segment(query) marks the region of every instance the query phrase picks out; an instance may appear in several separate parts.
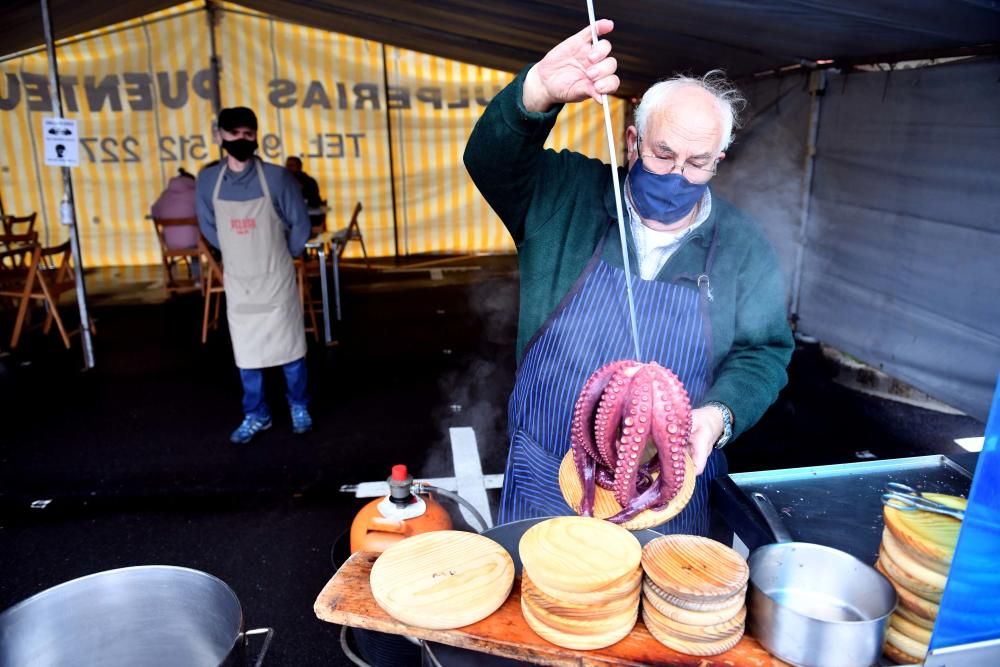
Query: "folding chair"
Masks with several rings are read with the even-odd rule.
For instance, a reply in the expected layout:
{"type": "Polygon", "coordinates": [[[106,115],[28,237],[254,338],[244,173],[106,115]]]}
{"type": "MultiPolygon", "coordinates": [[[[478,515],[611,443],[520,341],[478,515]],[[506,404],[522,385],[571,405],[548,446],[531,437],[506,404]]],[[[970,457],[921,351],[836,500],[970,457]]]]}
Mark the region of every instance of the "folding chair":
{"type": "Polygon", "coordinates": [[[6,215],[2,217],[3,228],[2,233],[6,235],[18,235],[29,234],[34,231],[37,216],[37,212],[33,212],[28,215],[22,216],[6,215]]]}
{"type": "Polygon", "coordinates": [[[358,221],[359,215],[362,210],[362,204],[359,200],[356,205],[352,214],[351,220],[348,226],[335,232],[332,239],[337,246],[337,259],[340,260],[347,244],[352,241],[360,242],[367,269],[371,269],[370,261],[367,254],[362,233],[358,221]]]}
{"type": "Polygon", "coordinates": [[[161,249],[161,259],[164,275],[164,285],[168,292],[179,293],[188,292],[200,289],[200,280],[193,275],[193,264],[199,262],[201,251],[197,245],[193,247],[173,249],[168,246],[165,232],[167,228],[193,227],[198,230],[198,222],[196,218],[188,218],[170,219],[154,218],[154,222],[161,249]],[[188,277],[184,279],[176,279],[173,274],[175,267],[182,263],[186,266],[188,277]]]}
{"type": "Polygon", "coordinates": [[[224,292],[224,279],[223,268],[211,252],[203,236],[199,237],[198,248],[202,264],[202,290],[204,301],[202,336],[202,343],[206,344],[208,328],[218,329],[220,306],[224,292]],[[210,312],[213,308],[213,298],[214,300],[214,312],[210,321],[210,312]]]}
{"type": "MultiPolygon", "coordinates": [[[[20,288],[6,286],[0,290],[0,296],[20,298],[17,317],[10,345],[11,349],[17,348],[24,326],[30,301],[42,301],[47,307],[47,315],[42,329],[44,334],[48,334],[54,321],[67,350],[71,345],[70,336],[78,334],[80,329],[68,332],[59,313],[59,299],[63,293],[75,290],[75,274],[72,262],[71,244],[69,240],[55,247],[42,248],[36,240],[33,244],[10,250],[6,254],[14,253],[21,254],[22,264],[12,269],[5,269],[4,273],[10,271],[10,279],[16,274],[24,275],[20,288]]],[[[88,324],[92,333],[96,334],[96,328],[92,319],[88,324]]],[[[0,280],[0,284],[9,285],[15,281],[0,280]]]]}
{"type": "MultiPolygon", "coordinates": [[[[22,216],[7,215],[0,217],[0,234],[8,236],[21,236],[34,233],[37,213],[33,212],[28,215],[22,216]]],[[[17,267],[17,262],[21,261],[22,255],[18,254],[4,259],[3,262],[17,267]]],[[[5,249],[0,245],[0,250],[5,249]]]]}

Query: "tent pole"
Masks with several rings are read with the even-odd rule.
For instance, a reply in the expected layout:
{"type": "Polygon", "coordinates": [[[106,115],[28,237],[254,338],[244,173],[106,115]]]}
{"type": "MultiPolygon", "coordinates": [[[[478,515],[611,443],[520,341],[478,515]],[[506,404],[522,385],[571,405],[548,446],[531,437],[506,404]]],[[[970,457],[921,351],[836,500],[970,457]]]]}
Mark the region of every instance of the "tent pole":
{"type": "MultiPolygon", "coordinates": [[[[75,282],[80,321],[80,331],[83,350],[85,369],[91,369],[95,365],[88,310],[84,271],[81,253],[78,227],[76,222],[74,193],[70,167],[61,167],[63,183],[63,197],[61,205],[61,223],[68,226],[70,230],[71,249],[75,266],[75,282]]],[[[49,66],[49,83],[52,94],[53,112],[57,119],[63,117],[62,99],[51,19],[49,11],[48,0],[40,0],[49,66]]]]}
{"type": "Polygon", "coordinates": [[[390,186],[393,217],[394,241],[394,251],[396,264],[400,262],[399,243],[399,233],[397,213],[394,161],[393,154],[392,127],[392,121],[389,104],[389,87],[386,48],[384,41],[382,47],[384,89],[386,97],[385,107],[386,111],[387,130],[390,173],[390,186]]]}
{"type": "Polygon", "coordinates": [[[217,21],[217,15],[218,9],[213,0],[205,0],[205,6],[208,24],[210,40],[210,63],[213,84],[212,99],[213,111],[216,119],[221,109],[221,83],[220,66],[217,51],[215,28],[217,21]]]}
{"type": "Polygon", "coordinates": [[[790,314],[793,325],[797,325],[799,316],[800,295],[805,249],[807,241],[815,162],[816,149],[820,121],[821,99],[825,91],[827,80],[826,70],[819,70],[810,73],[810,91],[811,95],[809,124],[807,142],[801,188],[800,225],[798,236],[798,245],[794,270],[790,314]]]}

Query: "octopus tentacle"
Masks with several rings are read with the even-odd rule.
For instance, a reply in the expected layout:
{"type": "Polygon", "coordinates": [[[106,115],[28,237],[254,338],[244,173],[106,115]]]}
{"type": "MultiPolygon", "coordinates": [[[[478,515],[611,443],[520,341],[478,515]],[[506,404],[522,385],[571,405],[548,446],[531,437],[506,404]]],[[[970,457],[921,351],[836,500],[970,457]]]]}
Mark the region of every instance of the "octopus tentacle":
{"type": "Polygon", "coordinates": [[[599,403],[594,418],[594,432],[598,458],[606,467],[614,469],[618,458],[616,444],[622,412],[626,405],[632,378],[642,365],[633,362],[625,362],[621,367],[617,369],[607,385],[599,403]]]}
{"type": "Polygon", "coordinates": [[[617,501],[624,507],[636,494],[636,484],[637,474],[643,452],[650,435],[653,399],[652,384],[652,373],[649,366],[644,366],[635,374],[630,385],[626,403],[623,407],[621,425],[621,433],[618,441],[615,472],[616,482],[614,492],[617,501]]]}
{"type": "Polygon", "coordinates": [[[689,404],[686,391],[678,378],[668,369],[656,365],[656,378],[653,382],[653,390],[656,397],[654,403],[653,437],[661,453],[660,460],[660,484],[664,493],[664,502],[669,501],[680,489],[683,484],[685,473],[685,466],[683,451],[689,439],[691,425],[689,404]]]}
{"type": "MultiPolygon", "coordinates": [[[[600,400],[605,389],[617,370],[631,362],[625,361],[615,361],[605,365],[592,374],[585,383],[583,388],[579,395],[575,405],[571,424],[570,439],[571,445],[574,449],[581,448],[591,457],[595,459],[601,458],[594,443],[594,411],[600,400]]],[[[583,471],[578,464],[577,469],[582,476],[583,471]]]]}

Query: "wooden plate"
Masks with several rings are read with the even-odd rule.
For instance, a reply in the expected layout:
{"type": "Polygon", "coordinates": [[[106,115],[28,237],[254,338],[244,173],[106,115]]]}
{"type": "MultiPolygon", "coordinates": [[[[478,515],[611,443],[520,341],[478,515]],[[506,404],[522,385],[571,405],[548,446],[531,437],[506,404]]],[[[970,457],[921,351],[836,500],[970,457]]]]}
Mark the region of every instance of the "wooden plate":
{"type": "Polygon", "coordinates": [[[649,609],[644,607],[642,611],[643,619],[647,629],[654,638],[666,647],[678,652],[695,656],[709,656],[718,655],[731,649],[739,642],[743,635],[743,631],[736,633],[733,637],[721,640],[711,641],[688,641],[676,638],[662,628],[656,625],[655,621],[650,621],[649,609]]]}
{"type": "Polygon", "coordinates": [[[389,547],[372,566],[370,581],[373,596],[380,607],[399,621],[417,627],[431,629],[454,629],[482,620],[503,604],[511,590],[514,578],[514,563],[504,548],[490,539],[474,533],[450,530],[429,532],[403,540],[389,547]]]}
{"type": "MultiPolygon", "coordinates": [[[[601,619],[618,615],[627,610],[631,610],[639,604],[640,590],[638,585],[634,586],[631,590],[623,592],[620,596],[599,602],[569,602],[561,598],[549,595],[537,588],[531,580],[527,571],[523,569],[521,580],[521,597],[531,603],[534,610],[540,610],[559,617],[582,620],[601,619]]],[[[544,619],[544,614],[538,612],[537,616],[544,619]]]]}
{"type": "Polygon", "coordinates": [[[650,604],[659,612],[666,617],[677,622],[697,626],[708,626],[726,622],[734,618],[746,604],[743,596],[735,597],[729,607],[713,611],[691,611],[672,604],[663,599],[648,581],[643,586],[643,598],[644,604],[650,604]]]}
{"type": "Polygon", "coordinates": [[[947,582],[947,574],[948,564],[938,564],[947,571],[943,573],[926,565],[924,560],[914,554],[894,537],[891,531],[884,528],[881,546],[892,561],[908,575],[942,592],[947,582]]]}
{"type": "Polygon", "coordinates": [[[747,589],[746,585],[735,595],[731,598],[723,599],[719,601],[703,601],[693,602],[689,600],[676,597],[667,593],[654,584],[647,576],[644,580],[644,585],[650,588],[652,592],[667,603],[684,610],[701,612],[718,611],[727,609],[733,606],[737,600],[745,601],[746,597],[747,589]]]}
{"type": "Polygon", "coordinates": [[[726,640],[735,635],[742,636],[747,612],[746,607],[741,607],[736,616],[723,622],[706,626],[690,625],[673,620],[658,611],[655,606],[648,602],[648,598],[643,595],[643,608],[644,618],[649,618],[651,622],[676,639],[693,642],[712,642],[726,640]]]}
{"type": "MultiPolygon", "coordinates": [[[[630,594],[637,594],[640,587],[643,574],[640,567],[608,585],[595,590],[581,593],[571,592],[554,589],[550,592],[540,589],[536,582],[532,582],[536,589],[567,604],[592,606],[612,603],[630,594]]],[[[521,576],[524,577],[524,569],[521,576]]]]}
{"type": "MultiPolygon", "coordinates": [[[[933,561],[950,565],[961,526],[961,521],[945,515],[922,511],[903,511],[883,506],[885,523],[895,538],[919,554],[933,561]]],[[[966,501],[960,497],[929,493],[924,495],[929,499],[960,509],[965,509],[966,501]]]]}
{"type": "Polygon", "coordinates": [[[886,642],[883,647],[883,654],[896,664],[905,665],[917,665],[922,664],[923,659],[905,653],[886,642]]]}
{"type": "Polygon", "coordinates": [[[659,589],[676,598],[693,602],[716,602],[729,601],[746,587],[749,577],[749,568],[746,561],[734,550],[712,539],[690,535],[666,535],[648,542],[643,549],[642,566],[646,574],[659,589]]]}
{"type": "Polygon", "coordinates": [[[582,635],[591,636],[612,633],[627,624],[634,625],[637,618],[639,603],[638,599],[631,605],[609,616],[586,619],[580,618],[569,618],[554,614],[544,608],[538,606],[529,598],[521,596],[522,609],[527,606],[536,619],[551,629],[571,635],[582,635]]]}
{"type": "Polygon", "coordinates": [[[887,578],[896,591],[899,599],[899,604],[916,615],[933,622],[936,618],[939,611],[939,605],[932,601],[927,600],[903,587],[897,582],[887,573],[882,564],[876,561],[875,567],[887,578]]]}
{"type": "Polygon", "coordinates": [[[919,663],[923,661],[923,657],[928,652],[928,644],[917,641],[905,636],[892,626],[886,629],[886,644],[899,650],[900,652],[909,656],[916,656],[918,659],[913,662],[919,663]]]}
{"type": "Polygon", "coordinates": [[[883,546],[879,551],[879,561],[886,572],[894,581],[916,594],[928,600],[939,603],[943,593],[943,589],[927,583],[909,574],[890,557],[883,546]]]}
{"type": "Polygon", "coordinates": [[[929,644],[932,634],[932,630],[920,626],[906,619],[897,613],[893,613],[890,617],[890,625],[902,634],[909,638],[924,644],[929,644]]]}
{"type": "MultiPolygon", "coordinates": [[[[662,509],[654,511],[646,510],[620,525],[629,530],[637,530],[655,527],[666,523],[680,513],[689,502],[694,493],[696,478],[693,460],[685,452],[685,478],[681,488],[673,499],[662,509]]],[[[572,456],[572,451],[568,451],[559,468],[559,483],[562,494],[567,503],[574,511],[578,512],[583,495],[583,489],[572,456]]],[[[613,493],[598,486],[595,493],[594,514],[596,518],[606,519],[620,512],[622,508],[615,498],[613,493]]],[[[658,473],[654,473],[654,479],[658,477],[658,473]]]]}
{"type": "Polygon", "coordinates": [[[519,553],[523,566],[536,586],[554,597],[560,597],[557,592],[584,593],[597,591],[634,573],[641,560],[642,548],[637,539],[625,528],[596,518],[565,516],[542,521],[531,527],[523,534],[519,543],[519,553]]]}
{"type": "Polygon", "coordinates": [[[638,606],[636,616],[620,628],[616,628],[600,635],[577,635],[561,632],[546,625],[535,616],[530,609],[524,605],[522,599],[522,614],[529,627],[542,638],[558,646],[578,650],[592,650],[610,646],[625,638],[632,630],[638,617],[638,606]]]}
{"type": "Polygon", "coordinates": [[[901,618],[923,629],[933,630],[935,620],[926,619],[916,614],[900,605],[896,609],[893,615],[901,618]]]}

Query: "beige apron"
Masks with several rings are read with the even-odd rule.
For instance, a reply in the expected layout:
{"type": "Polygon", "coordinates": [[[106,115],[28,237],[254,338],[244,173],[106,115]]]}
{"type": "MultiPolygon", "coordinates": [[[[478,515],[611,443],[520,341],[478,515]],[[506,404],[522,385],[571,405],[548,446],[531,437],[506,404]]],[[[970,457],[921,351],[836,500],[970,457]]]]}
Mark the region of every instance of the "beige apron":
{"type": "Polygon", "coordinates": [[[299,298],[293,261],[288,250],[284,224],[275,211],[267,182],[259,160],[253,159],[263,192],[263,197],[246,201],[228,201],[219,199],[219,192],[227,166],[223,163],[212,196],[219,240],[223,257],[224,287],[227,300],[227,314],[233,350],[237,367],[244,369],[255,369],[283,365],[306,356],[306,343],[302,308],[299,298]]]}

